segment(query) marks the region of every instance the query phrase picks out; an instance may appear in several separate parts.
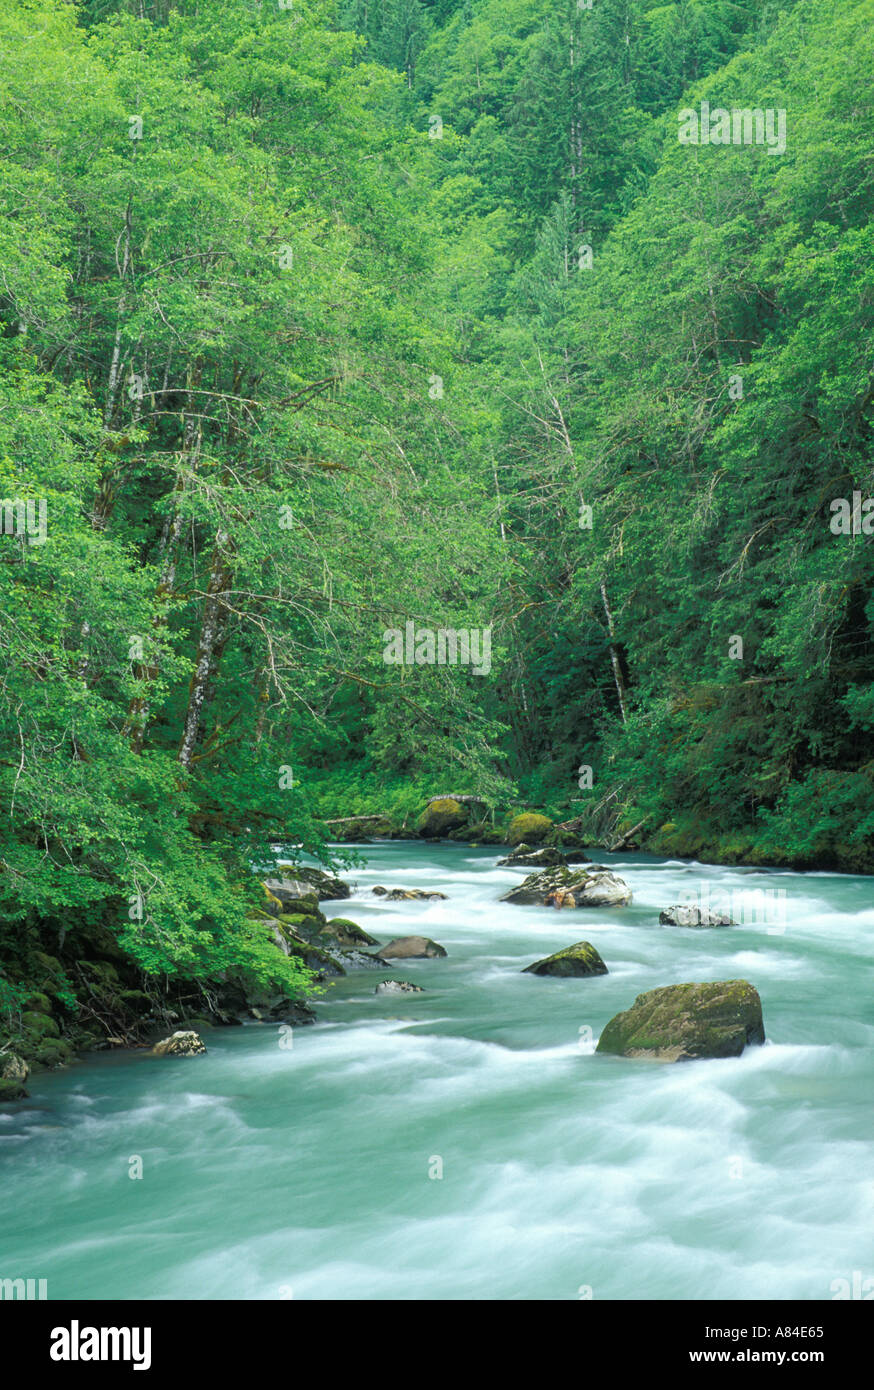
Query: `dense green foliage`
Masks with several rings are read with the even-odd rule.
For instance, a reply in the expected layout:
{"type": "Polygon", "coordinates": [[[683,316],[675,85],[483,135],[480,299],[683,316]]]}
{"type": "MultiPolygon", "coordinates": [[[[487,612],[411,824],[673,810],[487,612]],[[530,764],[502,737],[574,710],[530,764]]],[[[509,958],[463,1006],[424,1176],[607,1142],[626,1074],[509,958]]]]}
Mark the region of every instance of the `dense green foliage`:
{"type": "Polygon", "coordinates": [[[872,240],[874,0],[592,0],[591,7],[537,0],[216,0],[7,0],[0,17],[0,462],[2,498],[46,504],[46,538],[0,534],[0,870],[0,1007],[66,933],[109,932],[146,974],[205,980],[233,967],[295,992],[306,976],[266,939],[250,865],[269,861],[279,841],[324,851],[322,817],[379,808],[410,816],[429,791],[476,790],[500,808],[527,803],[586,820],[593,838],[637,825],[656,848],[874,869],[872,574],[870,537],[834,534],[829,504],[869,488],[874,389],[872,240]],[[431,629],[492,629],[491,671],[384,663],[384,632],[410,621],[431,629]],[[677,110],[701,105],[786,110],[787,148],[680,144],[677,110]]]}

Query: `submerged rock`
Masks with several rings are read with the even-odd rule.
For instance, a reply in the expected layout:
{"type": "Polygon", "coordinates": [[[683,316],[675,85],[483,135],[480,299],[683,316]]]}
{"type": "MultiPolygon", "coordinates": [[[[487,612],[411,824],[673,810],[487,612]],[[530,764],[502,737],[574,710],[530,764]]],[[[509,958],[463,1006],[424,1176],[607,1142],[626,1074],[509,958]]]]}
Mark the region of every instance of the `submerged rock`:
{"type": "Polygon", "coordinates": [[[407,936],[392,941],[375,953],[376,957],[384,961],[390,959],[421,958],[429,958],[444,957],[448,954],[444,948],[430,939],[419,936],[407,936]]]}
{"type": "Polygon", "coordinates": [[[679,984],[656,989],[639,995],[630,1009],[615,1016],[605,1027],[596,1050],[628,1057],[673,1061],[690,1059],[737,1057],[750,1045],[762,1045],[765,1040],[761,1002],[757,990],[745,979],[719,982],[679,984]]]}
{"type": "Polygon", "coordinates": [[[193,1031],[177,1031],[168,1037],[156,1043],[152,1049],[152,1055],[159,1056],[192,1056],[205,1053],[207,1049],[198,1034],[193,1031]]]}
{"type": "Polygon", "coordinates": [[[535,849],[524,843],[516,848],[509,856],[498,860],[498,866],[523,867],[531,868],[544,867],[566,867],[569,861],[560,850],[550,847],[535,849]]]}
{"type": "Polygon", "coordinates": [[[376,995],[392,995],[424,992],[423,988],[407,981],[384,980],[376,986],[375,991],[376,995]]]}
{"type": "Polygon", "coordinates": [[[513,818],[509,823],[507,835],[507,841],[512,847],[523,843],[536,846],[541,844],[553,828],[553,822],[546,816],[534,813],[523,813],[513,818]]]}
{"type": "Polygon", "coordinates": [[[609,871],[593,865],[591,870],[582,869],[574,870],[564,867],[552,868],[529,876],[519,885],[502,896],[500,901],[518,904],[534,904],[549,905],[558,893],[560,905],[577,907],[622,906],[629,904],[632,899],[631,891],[623,881],[609,871]]]}
{"type": "Polygon", "coordinates": [[[451,831],[459,829],[468,823],[470,816],[470,807],[450,797],[445,797],[431,802],[420,815],[417,822],[417,831],[422,838],[439,838],[445,836],[451,831]]]}
{"type": "Polygon", "coordinates": [[[406,889],[397,888],[389,889],[379,885],[373,888],[372,892],[376,895],[384,898],[388,901],[417,900],[447,900],[447,895],[436,890],[406,889]]]}
{"type": "Polygon", "coordinates": [[[659,924],[693,928],[716,928],[736,925],[728,914],[716,912],[693,905],[679,905],[665,909],[659,914],[659,924]]]}
{"type": "Polygon", "coordinates": [[[533,973],[540,976],[579,977],[608,974],[608,969],[597,951],[589,942],[581,941],[525,968],[524,973],[533,973]]]}

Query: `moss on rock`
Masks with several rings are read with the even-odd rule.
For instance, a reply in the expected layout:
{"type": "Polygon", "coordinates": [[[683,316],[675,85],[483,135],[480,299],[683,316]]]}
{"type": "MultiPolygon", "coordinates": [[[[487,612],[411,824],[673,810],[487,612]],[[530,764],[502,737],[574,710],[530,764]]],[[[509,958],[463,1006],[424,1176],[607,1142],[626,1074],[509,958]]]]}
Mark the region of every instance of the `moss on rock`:
{"type": "Polygon", "coordinates": [[[450,832],[460,829],[469,823],[470,815],[469,806],[447,797],[436,800],[428,805],[417,820],[417,830],[420,836],[427,838],[434,838],[448,836],[450,832]]]}
{"type": "Polygon", "coordinates": [[[602,1032],[596,1051],[636,1058],[650,1058],[669,1061],[703,1058],[739,1057],[747,1045],[761,1045],[765,1040],[761,1001],[755,988],[744,979],[719,982],[678,984],[649,991],[638,996],[631,1008],[611,1019],[602,1032]]]}
{"type": "Polygon", "coordinates": [[[321,929],[320,936],[335,939],[340,945],[357,946],[364,946],[379,945],[378,941],[355,923],[346,919],[331,919],[321,929]]]}
{"type": "Polygon", "coordinates": [[[570,977],[581,977],[607,974],[608,970],[599,953],[589,942],[581,941],[563,949],[525,968],[524,973],[531,973],[541,976],[570,977]]]}
{"type": "Polygon", "coordinates": [[[553,828],[553,823],[549,817],[535,813],[523,813],[510,820],[507,835],[507,841],[512,847],[524,842],[532,846],[541,845],[553,828]]]}

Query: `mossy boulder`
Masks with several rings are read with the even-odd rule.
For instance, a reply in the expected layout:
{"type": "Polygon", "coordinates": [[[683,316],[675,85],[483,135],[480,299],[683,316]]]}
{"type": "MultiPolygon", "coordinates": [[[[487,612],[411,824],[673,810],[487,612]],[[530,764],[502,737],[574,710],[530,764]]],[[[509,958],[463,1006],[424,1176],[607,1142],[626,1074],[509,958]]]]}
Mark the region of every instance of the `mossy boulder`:
{"type": "Polygon", "coordinates": [[[324,930],[326,920],[321,914],[317,916],[298,913],[284,913],[277,919],[281,926],[289,928],[296,936],[307,938],[318,934],[324,930]]]}
{"type": "Polygon", "coordinates": [[[747,1045],[762,1045],[765,1040],[761,1002],[757,990],[745,979],[719,982],[678,984],[652,990],[638,996],[631,1008],[611,1019],[602,1032],[596,1051],[630,1057],[669,1061],[740,1056],[747,1045]]]}
{"type": "Polygon", "coordinates": [[[29,1010],[22,1013],[21,1018],[22,1032],[36,1040],[41,1040],[47,1038],[58,1038],[60,1034],[60,1028],[52,1016],[43,1013],[29,1010]]]}
{"type": "Polygon", "coordinates": [[[28,996],[26,1003],[26,1010],[44,1014],[51,1014],[52,1010],[52,1002],[47,995],[41,992],[37,992],[28,996]]]}
{"type": "Polygon", "coordinates": [[[582,977],[608,974],[608,970],[597,950],[588,942],[582,941],[563,949],[546,958],[526,967],[523,973],[531,973],[541,976],[570,977],[582,977]]]}
{"type": "Polygon", "coordinates": [[[283,902],[282,915],[295,914],[317,917],[322,921],[326,920],[319,907],[319,901],[315,893],[297,899],[286,897],[283,902]]]}
{"type": "Polygon", "coordinates": [[[286,939],[286,954],[297,956],[314,973],[317,980],[345,975],[346,971],[342,964],[325,950],[308,942],[297,941],[292,936],[286,939]]]}
{"type": "Polygon", "coordinates": [[[334,939],[338,944],[346,946],[369,946],[376,945],[380,943],[354,922],[342,918],[329,920],[321,929],[320,936],[334,939]]]}
{"type": "Polygon", "coordinates": [[[66,1039],[49,1037],[36,1043],[28,1053],[31,1060],[36,1066],[48,1069],[64,1066],[72,1060],[75,1055],[75,1049],[66,1039]]]}
{"type": "Polygon", "coordinates": [[[6,1103],[27,1098],[28,1093],[23,1084],[19,1081],[0,1078],[0,1103],[6,1103]]]}
{"type": "Polygon", "coordinates": [[[531,846],[537,846],[542,844],[553,829],[553,822],[546,816],[534,813],[522,813],[511,820],[508,827],[507,836],[507,842],[512,846],[516,846],[524,842],[531,846]]]}
{"type": "Polygon", "coordinates": [[[419,816],[416,827],[419,835],[425,838],[440,838],[467,825],[470,818],[470,810],[469,806],[447,797],[431,802],[419,816]]]}

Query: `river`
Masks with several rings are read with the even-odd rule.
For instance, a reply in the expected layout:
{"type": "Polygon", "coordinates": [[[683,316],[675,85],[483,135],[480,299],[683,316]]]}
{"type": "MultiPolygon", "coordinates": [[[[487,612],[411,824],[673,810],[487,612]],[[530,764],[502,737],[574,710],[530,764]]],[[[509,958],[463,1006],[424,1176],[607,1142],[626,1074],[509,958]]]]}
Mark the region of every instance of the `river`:
{"type": "Polygon", "coordinates": [[[523,874],[495,866],[499,851],[444,844],[393,843],[363,847],[368,866],[344,874],[356,884],[352,901],[325,904],[328,915],[349,916],[384,942],[409,932],[431,936],[449,951],[445,959],[401,962],[384,975],[424,985],[424,995],[379,998],[373,991],[382,974],[359,971],[336,983],[316,1005],[319,1022],[292,1032],[260,1025],[205,1031],[206,1057],[161,1060],[142,1053],[97,1054],[68,1070],[31,1077],[29,1102],[0,1109],[1,1275],[48,1279],[48,1298],[197,1299],[829,1299],[856,1275],[874,1281],[873,1003],[874,909],[871,879],[830,873],[774,873],[667,862],[639,854],[598,855],[634,890],[630,908],[567,910],[500,904],[498,897],[523,874]],[[644,990],[672,982],[748,978],[761,994],[768,1042],[737,1059],[665,1065],[594,1055],[604,1023],[644,990]],[[735,898],[753,889],[785,891],[785,928],[759,924],[700,931],[658,926],[658,912],[703,885],[735,898]],[[558,979],[521,974],[524,965],[582,938],[596,945],[611,973],[600,978],[558,979]],[[441,889],[445,903],[383,903],[369,892],[374,884],[441,889]]]}

